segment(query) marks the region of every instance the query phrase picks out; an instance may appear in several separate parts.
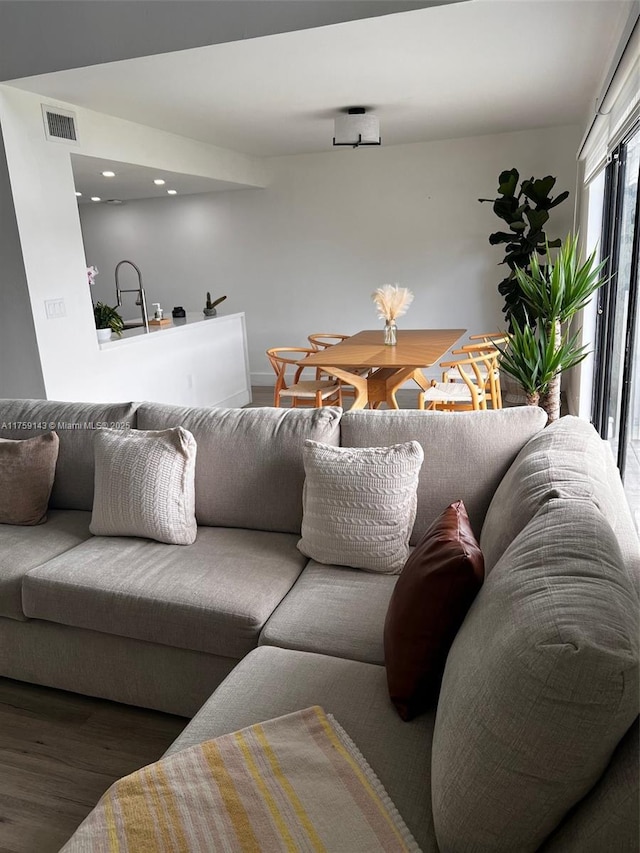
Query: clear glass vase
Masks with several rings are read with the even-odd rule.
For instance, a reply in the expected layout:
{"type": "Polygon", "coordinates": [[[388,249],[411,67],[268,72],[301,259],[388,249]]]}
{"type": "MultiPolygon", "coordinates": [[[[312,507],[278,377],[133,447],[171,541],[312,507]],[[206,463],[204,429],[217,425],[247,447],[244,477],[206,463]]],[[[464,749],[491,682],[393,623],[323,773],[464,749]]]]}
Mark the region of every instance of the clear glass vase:
{"type": "Polygon", "coordinates": [[[394,320],[387,320],[385,324],[384,333],[384,345],[395,346],[397,342],[397,328],[396,324],[394,320]]]}

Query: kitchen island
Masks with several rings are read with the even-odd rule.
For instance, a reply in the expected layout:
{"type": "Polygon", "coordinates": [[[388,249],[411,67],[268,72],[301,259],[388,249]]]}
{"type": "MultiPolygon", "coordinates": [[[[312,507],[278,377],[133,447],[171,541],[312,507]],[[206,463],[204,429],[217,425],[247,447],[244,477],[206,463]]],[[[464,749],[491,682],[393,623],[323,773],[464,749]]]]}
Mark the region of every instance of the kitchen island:
{"type": "Polygon", "coordinates": [[[182,405],[237,407],[251,402],[251,396],[246,337],[245,316],[242,312],[206,318],[200,313],[189,313],[183,321],[163,326],[151,326],[148,335],[142,327],[127,329],[120,338],[114,337],[103,343],[98,343],[102,389],[97,393],[101,400],[142,400],[182,405]]]}

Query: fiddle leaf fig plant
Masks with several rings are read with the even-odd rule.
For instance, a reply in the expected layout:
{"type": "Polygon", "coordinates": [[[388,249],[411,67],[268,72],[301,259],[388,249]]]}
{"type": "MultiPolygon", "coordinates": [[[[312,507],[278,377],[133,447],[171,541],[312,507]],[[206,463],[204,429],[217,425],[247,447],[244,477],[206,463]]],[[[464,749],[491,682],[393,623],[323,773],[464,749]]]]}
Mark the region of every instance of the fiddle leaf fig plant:
{"type": "Polygon", "coordinates": [[[540,179],[532,178],[522,180],[519,187],[520,175],[516,168],[501,172],[498,181],[498,196],[494,199],[478,199],[481,203],[492,202],[494,212],[508,227],[508,231],[503,230],[492,233],[489,238],[490,245],[505,244],[505,257],[501,263],[509,266],[510,274],[499,283],[498,290],[505,299],[503,310],[511,332],[513,328],[512,318],[516,319],[521,327],[528,322],[525,300],[516,276],[516,269],[530,270],[531,254],[545,255],[548,249],[561,247],[561,239],[548,240],[544,229],[550,217],[549,212],[568,198],[570,192],[564,191],[554,197],[550,194],[556,183],[556,178],[549,176],[540,179]]]}

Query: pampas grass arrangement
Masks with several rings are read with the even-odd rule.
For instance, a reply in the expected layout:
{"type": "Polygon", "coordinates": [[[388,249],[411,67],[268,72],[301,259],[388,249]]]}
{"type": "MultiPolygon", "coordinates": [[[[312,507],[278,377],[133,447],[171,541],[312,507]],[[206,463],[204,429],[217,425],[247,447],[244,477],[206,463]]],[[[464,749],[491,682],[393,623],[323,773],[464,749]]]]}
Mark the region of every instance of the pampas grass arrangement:
{"type": "Polygon", "coordinates": [[[378,317],[388,322],[394,322],[399,317],[405,314],[414,298],[413,294],[407,287],[401,287],[397,284],[386,284],[379,288],[372,294],[372,298],[378,310],[378,317]]]}

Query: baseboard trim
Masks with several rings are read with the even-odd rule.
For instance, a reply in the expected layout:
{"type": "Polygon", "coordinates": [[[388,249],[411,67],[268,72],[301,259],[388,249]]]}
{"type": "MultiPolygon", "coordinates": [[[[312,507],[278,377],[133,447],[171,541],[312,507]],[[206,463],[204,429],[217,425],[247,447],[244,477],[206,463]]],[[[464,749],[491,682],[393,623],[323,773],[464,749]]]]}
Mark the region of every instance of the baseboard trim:
{"type": "Polygon", "coordinates": [[[273,373],[263,372],[251,372],[250,377],[252,386],[268,387],[273,388],[275,384],[275,379],[273,373]]]}
{"type": "Polygon", "coordinates": [[[251,390],[242,390],[216,403],[216,408],[241,408],[252,402],[251,390]]]}

